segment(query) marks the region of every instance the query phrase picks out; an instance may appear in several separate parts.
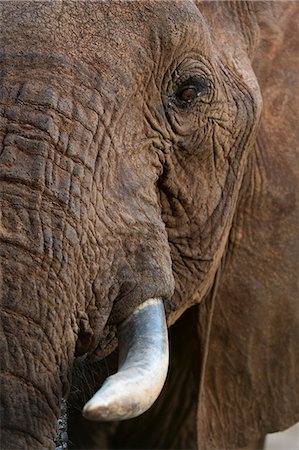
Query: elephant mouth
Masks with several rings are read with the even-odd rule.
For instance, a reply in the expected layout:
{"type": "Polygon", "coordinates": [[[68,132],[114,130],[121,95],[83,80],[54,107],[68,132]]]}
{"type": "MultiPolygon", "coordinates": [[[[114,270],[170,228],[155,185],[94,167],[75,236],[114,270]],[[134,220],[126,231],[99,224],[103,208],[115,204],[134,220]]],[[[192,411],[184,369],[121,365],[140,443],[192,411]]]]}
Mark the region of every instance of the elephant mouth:
{"type": "Polygon", "coordinates": [[[148,300],[135,309],[132,314],[119,326],[119,369],[117,373],[107,378],[103,385],[86,404],[83,410],[83,414],[88,420],[101,421],[124,420],[138,416],[150,408],[161,392],[167,375],[169,361],[168,336],[163,301],[158,298],[148,300]]]}

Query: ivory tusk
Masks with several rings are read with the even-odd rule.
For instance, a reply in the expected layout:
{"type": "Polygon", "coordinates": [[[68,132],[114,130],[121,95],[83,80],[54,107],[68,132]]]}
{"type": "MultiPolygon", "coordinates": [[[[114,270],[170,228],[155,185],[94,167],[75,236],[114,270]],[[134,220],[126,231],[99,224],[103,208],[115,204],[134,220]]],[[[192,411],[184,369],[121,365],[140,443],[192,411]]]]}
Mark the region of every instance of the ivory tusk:
{"type": "Polygon", "coordinates": [[[138,307],[121,325],[119,329],[119,368],[117,373],[107,378],[100,389],[96,393],[84,406],[83,414],[88,420],[103,421],[124,420],[138,416],[150,408],[157,398],[161,391],[167,375],[169,361],[168,338],[163,301],[158,298],[148,300],[138,307]]]}

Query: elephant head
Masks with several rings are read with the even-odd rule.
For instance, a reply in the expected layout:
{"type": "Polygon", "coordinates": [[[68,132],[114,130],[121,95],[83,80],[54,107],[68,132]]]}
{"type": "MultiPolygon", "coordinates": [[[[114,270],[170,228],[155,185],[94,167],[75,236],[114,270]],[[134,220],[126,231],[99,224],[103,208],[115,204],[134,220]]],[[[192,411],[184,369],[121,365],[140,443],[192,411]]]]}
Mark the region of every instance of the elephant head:
{"type": "Polygon", "coordinates": [[[251,62],[258,42],[259,28],[254,7],[245,2],[228,5],[187,1],[93,1],[64,2],[58,1],[2,2],[1,87],[1,107],[2,117],[0,163],[1,214],[0,218],[1,314],[3,318],[2,377],[3,417],[1,421],[4,448],[52,448],[61,398],[68,395],[74,360],[92,358],[103,360],[120,344],[120,371],[108,379],[102,389],[87,404],[84,411],[87,418],[107,420],[131,417],[141,413],[153,403],[165,380],[168,356],[164,312],[169,326],[175,323],[186,310],[214,294],[236,213],[257,130],[261,109],[261,95],[251,62]]]}

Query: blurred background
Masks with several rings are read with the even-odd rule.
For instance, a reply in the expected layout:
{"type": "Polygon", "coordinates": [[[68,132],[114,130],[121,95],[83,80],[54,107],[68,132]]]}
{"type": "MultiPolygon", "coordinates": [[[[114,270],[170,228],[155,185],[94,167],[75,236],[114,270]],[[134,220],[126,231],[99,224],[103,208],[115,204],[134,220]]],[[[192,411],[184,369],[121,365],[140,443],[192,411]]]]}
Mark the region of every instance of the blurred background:
{"type": "Polygon", "coordinates": [[[275,433],[267,435],[266,441],[265,450],[299,450],[299,423],[294,426],[283,432],[275,433]]]}

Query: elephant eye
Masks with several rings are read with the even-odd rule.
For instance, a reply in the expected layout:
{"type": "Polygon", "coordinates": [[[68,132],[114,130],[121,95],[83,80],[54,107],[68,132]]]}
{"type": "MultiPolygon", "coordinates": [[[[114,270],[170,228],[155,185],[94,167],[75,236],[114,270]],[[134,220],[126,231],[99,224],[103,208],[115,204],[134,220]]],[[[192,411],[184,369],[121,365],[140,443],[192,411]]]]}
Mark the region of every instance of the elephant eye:
{"type": "Polygon", "coordinates": [[[195,86],[186,86],[188,87],[184,87],[181,91],[177,93],[177,97],[180,101],[185,102],[191,102],[195,100],[198,94],[198,92],[195,86]]]}
{"type": "Polygon", "coordinates": [[[175,94],[176,103],[181,107],[184,108],[191,106],[195,101],[199,97],[203,94],[207,92],[209,85],[209,83],[207,79],[200,77],[201,78],[192,77],[187,80],[179,86],[175,94]]]}

